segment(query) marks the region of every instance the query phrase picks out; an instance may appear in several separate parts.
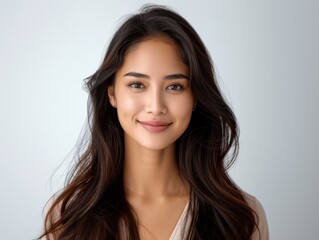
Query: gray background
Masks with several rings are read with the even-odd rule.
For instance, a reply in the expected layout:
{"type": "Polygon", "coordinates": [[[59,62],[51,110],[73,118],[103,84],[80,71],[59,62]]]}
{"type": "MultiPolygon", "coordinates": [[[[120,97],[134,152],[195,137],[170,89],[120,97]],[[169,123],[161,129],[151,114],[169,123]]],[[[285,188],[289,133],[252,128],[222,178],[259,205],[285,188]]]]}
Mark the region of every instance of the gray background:
{"type": "MultiPolygon", "coordinates": [[[[241,131],[239,158],[230,173],[241,188],[254,195],[262,202],[267,214],[272,239],[319,239],[318,174],[318,82],[319,78],[318,63],[318,38],[319,8],[318,1],[290,1],[278,0],[256,1],[155,1],[173,7],[189,21],[198,32],[212,55],[222,89],[237,115],[241,131]]],[[[61,187],[70,161],[67,155],[75,144],[86,118],[86,106],[87,94],[82,88],[82,80],[94,72],[101,62],[109,39],[121,21],[123,15],[134,12],[146,1],[86,1],[38,0],[20,1],[16,0],[0,1],[0,94],[0,187],[0,239],[34,239],[42,228],[42,208],[50,196],[61,187]],[[61,163],[55,175],[51,177],[61,163]]]]}

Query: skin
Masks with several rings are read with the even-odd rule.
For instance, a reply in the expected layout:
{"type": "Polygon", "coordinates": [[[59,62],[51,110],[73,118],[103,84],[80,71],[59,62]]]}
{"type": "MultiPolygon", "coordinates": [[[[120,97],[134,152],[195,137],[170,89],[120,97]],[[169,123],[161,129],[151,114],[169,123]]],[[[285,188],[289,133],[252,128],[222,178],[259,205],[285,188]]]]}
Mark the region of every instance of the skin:
{"type": "Polygon", "coordinates": [[[189,188],[180,175],[176,163],[175,142],[183,133],[189,124],[195,102],[189,83],[189,67],[182,62],[179,49],[173,41],[164,37],[152,37],[144,40],[133,47],[126,56],[123,64],[116,74],[114,85],[108,88],[109,101],[117,110],[119,120],[124,132],[125,151],[124,170],[124,184],[126,191],[126,197],[136,213],[139,221],[139,228],[141,239],[169,239],[176,224],[189,199],[189,188]]]}

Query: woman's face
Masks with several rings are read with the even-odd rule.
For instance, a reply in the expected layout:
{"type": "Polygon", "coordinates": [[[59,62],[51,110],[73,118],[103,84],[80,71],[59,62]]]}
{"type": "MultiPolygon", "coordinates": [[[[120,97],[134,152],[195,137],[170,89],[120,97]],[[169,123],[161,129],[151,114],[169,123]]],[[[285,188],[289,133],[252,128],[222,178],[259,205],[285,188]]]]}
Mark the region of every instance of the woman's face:
{"type": "Polygon", "coordinates": [[[182,61],[178,47],[172,40],[162,37],[157,37],[144,40],[133,47],[126,55],[122,66],[116,73],[114,85],[108,88],[108,93],[111,104],[116,107],[118,115],[119,121],[124,131],[125,139],[126,144],[131,143],[143,148],[155,150],[161,150],[171,146],[182,134],[189,124],[194,106],[194,100],[190,86],[189,77],[189,68],[182,61]]]}

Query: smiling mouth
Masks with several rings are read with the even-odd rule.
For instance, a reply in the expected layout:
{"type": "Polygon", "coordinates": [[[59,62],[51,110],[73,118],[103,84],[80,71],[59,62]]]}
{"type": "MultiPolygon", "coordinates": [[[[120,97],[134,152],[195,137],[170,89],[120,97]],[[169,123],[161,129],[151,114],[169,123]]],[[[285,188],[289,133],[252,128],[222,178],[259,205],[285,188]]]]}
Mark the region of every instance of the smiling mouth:
{"type": "Polygon", "coordinates": [[[159,121],[137,121],[147,130],[153,132],[161,132],[168,128],[171,124],[171,122],[159,121]]]}

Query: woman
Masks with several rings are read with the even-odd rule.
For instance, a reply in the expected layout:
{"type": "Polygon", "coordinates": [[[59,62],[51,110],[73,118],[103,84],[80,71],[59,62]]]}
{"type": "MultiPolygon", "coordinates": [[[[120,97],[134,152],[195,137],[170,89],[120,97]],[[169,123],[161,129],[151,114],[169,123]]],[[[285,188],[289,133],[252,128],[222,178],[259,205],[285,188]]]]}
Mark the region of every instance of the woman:
{"type": "Polygon", "coordinates": [[[43,239],[167,239],[173,240],[188,239],[268,239],[268,230],[265,215],[261,205],[256,199],[240,190],[227,175],[227,169],[235,159],[238,147],[237,126],[235,116],[223,98],[216,82],[209,54],[198,35],[188,22],[175,12],[160,6],[147,6],[138,14],[131,16],[118,30],[112,39],[103,62],[99,68],[87,81],[91,102],[89,112],[90,116],[90,140],[71,174],[71,178],[63,190],[52,202],[46,217],[43,239]]]}

